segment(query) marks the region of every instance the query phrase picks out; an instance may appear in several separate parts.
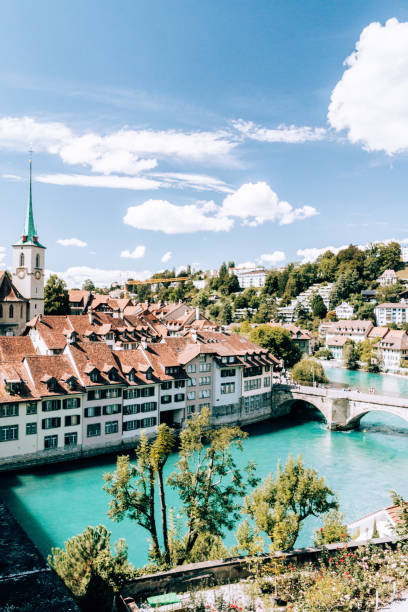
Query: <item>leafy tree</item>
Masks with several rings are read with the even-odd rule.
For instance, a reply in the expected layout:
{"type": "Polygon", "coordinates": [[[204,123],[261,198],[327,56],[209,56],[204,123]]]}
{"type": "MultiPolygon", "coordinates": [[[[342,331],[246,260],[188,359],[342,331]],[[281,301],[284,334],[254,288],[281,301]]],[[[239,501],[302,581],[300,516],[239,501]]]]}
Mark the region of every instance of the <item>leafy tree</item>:
{"type": "Polygon", "coordinates": [[[228,274],[222,283],[219,288],[222,294],[226,295],[230,295],[233,293],[239,292],[241,290],[237,276],[234,274],[228,274]]]}
{"type": "Polygon", "coordinates": [[[184,537],[173,541],[172,557],[179,565],[188,560],[201,533],[210,533],[214,536],[223,537],[225,529],[231,530],[241,515],[241,500],[246,492],[248,485],[253,486],[258,482],[254,475],[254,464],[250,461],[243,470],[238,468],[234,456],[233,449],[242,450],[242,441],[247,435],[238,427],[225,427],[215,430],[209,429],[209,410],[201,410],[180,434],[180,457],[175,471],[168,479],[168,484],[176,490],[182,503],[182,512],[185,518],[186,530],[184,537]]]}
{"type": "Polygon", "coordinates": [[[239,309],[248,308],[249,304],[247,294],[246,296],[244,291],[243,293],[239,293],[235,296],[234,301],[234,307],[235,309],[239,309]]]}
{"type": "Polygon", "coordinates": [[[336,313],[334,310],[330,310],[327,312],[326,319],[328,321],[332,321],[334,322],[338,320],[337,317],[336,313]]]}
{"type": "Polygon", "coordinates": [[[261,292],[266,295],[274,295],[278,293],[279,289],[279,272],[273,271],[268,274],[265,281],[265,284],[261,292]]]}
{"type": "Polygon", "coordinates": [[[283,359],[286,367],[292,367],[301,357],[301,351],[294,341],[293,342],[289,331],[279,326],[259,325],[256,329],[251,329],[249,337],[251,341],[260,346],[267,349],[278,359],[283,359]]]}
{"type": "Polygon", "coordinates": [[[249,333],[251,330],[252,329],[250,324],[249,321],[245,320],[240,324],[239,332],[242,334],[249,334],[249,333]]]}
{"type": "Polygon", "coordinates": [[[396,525],[395,528],[396,533],[401,536],[408,536],[408,502],[404,500],[405,499],[396,492],[397,491],[391,490],[391,497],[394,505],[398,506],[400,509],[400,513],[399,520],[396,525]]]}
{"type": "Polygon", "coordinates": [[[313,314],[313,316],[317,317],[321,319],[325,318],[327,314],[327,308],[320,294],[315,294],[312,299],[311,302],[311,306],[313,314]]]}
{"type": "Polygon", "coordinates": [[[226,301],[224,305],[220,314],[220,322],[224,325],[229,325],[232,321],[232,310],[231,305],[229,301],[226,301]]]}
{"type": "Polygon", "coordinates": [[[355,370],[359,368],[359,364],[360,354],[359,349],[354,341],[348,340],[345,345],[343,351],[343,359],[345,364],[348,369],[355,370]]]}
{"type": "Polygon", "coordinates": [[[393,241],[386,245],[381,245],[380,250],[381,272],[387,269],[397,270],[400,266],[401,262],[401,248],[398,242],[393,241]]]}
{"type": "Polygon", "coordinates": [[[325,483],[323,478],[318,476],[317,472],[311,468],[306,468],[300,455],[296,460],[290,455],[283,469],[278,463],[276,477],[272,474],[245,499],[244,510],[255,523],[258,530],[267,534],[271,541],[273,550],[282,550],[287,551],[293,549],[299,534],[303,521],[310,516],[318,516],[338,508],[338,503],[333,492],[325,483]]]}
{"type": "Polygon", "coordinates": [[[316,262],[318,267],[318,274],[319,278],[323,281],[331,282],[334,281],[337,267],[337,259],[335,255],[330,251],[326,251],[323,255],[319,256],[316,262]]]}
{"type": "Polygon", "coordinates": [[[404,290],[404,286],[399,282],[395,284],[388,286],[381,286],[377,288],[376,295],[376,299],[378,303],[387,302],[396,303],[400,301],[400,293],[404,290]]]}
{"type": "Polygon", "coordinates": [[[295,381],[301,384],[304,383],[308,384],[317,383],[327,383],[328,380],[323,367],[317,360],[309,357],[305,357],[296,364],[292,370],[292,376],[295,381]]]}
{"type": "Polygon", "coordinates": [[[53,273],[49,278],[44,289],[44,306],[45,314],[50,315],[65,315],[70,313],[69,300],[69,296],[65,281],[61,279],[53,273]]]}
{"type": "Polygon", "coordinates": [[[270,309],[267,303],[263,301],[260,305],[260,306],[258,310],[255,314],[253,318],[254,323],[267,323],[270,319],[270,309]]]}
{"type": "Polygon", "coordinates": [[[209,303],[209,293],[207,289],[201,289],[194,298],[192,302],[194,306],[198,306],[203,312],[208,305],[209,303]]]}
{"type": "Polygon", "coordinates": [[[95,286],[92,280],[90,279],[86,279],[83,284],[82,286],[82,290],[87,291],[93,291],[95,290],[95,286]]]}
{"type": "Polygon", "coordinates": [[[235,268],[235,262],[233,261],[229,261],[228,264],[228,269],[232,269],[235,268]]]}
{"type": "Polygon", "coordinates": [[[333,287],[330,297],[330,306],[333,307],[345,300],[352,294],[360,292],[363,286],[360,274],[356,268],[350,268],[343,271],[338,277],[333,287]]]}
{"type": "Polygon", "coordinates": [[[64,549],[54,548],[48,558],[48,563],[61,578],[67,587],[73,594],[83,610],[100,610],[104,612],[111,612],[113,604],[114,595],[123,585],[127,581],[135,577],[135,571],[132,565],[128,563],[128,552],[124,539],[115,544],[115,555],[111,551],[110,538],[111,534],[102,524],[95,527],[89,527],[80,534],[66,541],[64,549]]]}
{"type": "Polygon", "coordinates": [[[117,457],[117,467],[115,472],[105,474],[104,479],[106,483],[104,489],[111,497],[108,514],[111,519],[118,522],[127,517],[132,519],[149,532],[152,543],[150,554],[155,561],[168,563],[170,559],[170,547],[168,538],[167,515],[163,477],[163,470],[168,457],[174,445],[174,432],[166,424],[159,425],[157,437],[152,443],[143,433],[140,442],[135,452],[137,459],[136,464],[131,465],[129,455],[117,457]],[[155,514],[156,508],[155,501],[157,489],[159,490],[164,548],[164,553],[160,548],[155,514]]]}
{"type": "Polygon", "coordinates": [[[332,510],[323,516],[323,526],[315,531],[314,542],[314,546],[323,546],[328,544],[347,541],[348,539],[347,525],[345,520],[345,516],[337,510],[332,510]]]}
{"type": "Polygon", "coordinates": [[[367,338],[361,344],[360,361],[364,363],[364,369],[369,372],[379,372],[381,363],[379,355],[377,351],[376,346],[378,342],[378,338],[371,339],[367,338]]]}

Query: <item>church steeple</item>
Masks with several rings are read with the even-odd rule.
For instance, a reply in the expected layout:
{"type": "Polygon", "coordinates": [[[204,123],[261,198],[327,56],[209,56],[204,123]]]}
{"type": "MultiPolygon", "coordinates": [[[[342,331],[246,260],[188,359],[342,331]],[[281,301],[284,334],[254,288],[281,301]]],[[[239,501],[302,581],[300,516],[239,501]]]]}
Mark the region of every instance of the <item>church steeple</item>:
{"type": "Polygon", "coordinates": [[[33,242],[38,242],[38,238],[34,222],[32,202],[32,158],[30,154],[30,160],[29,187],[29,200],[27,209],[26,216],[24,231],[22,238],[24,242],[28,241],[33,242]]]}

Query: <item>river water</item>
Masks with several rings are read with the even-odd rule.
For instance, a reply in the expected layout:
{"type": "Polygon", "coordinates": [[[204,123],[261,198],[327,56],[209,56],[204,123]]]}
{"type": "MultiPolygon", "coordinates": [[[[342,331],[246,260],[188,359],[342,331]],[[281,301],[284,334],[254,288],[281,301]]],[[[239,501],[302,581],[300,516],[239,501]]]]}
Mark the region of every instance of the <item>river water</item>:
{"type": "MultiPolygon", "coordinates": [[[[348,522],[375,510],[390,504],[389,490],[394,489],[408,498],[408,422],[384,413],[372,413],[362,418],[360,430],[349,432],[329,432],[321,420],[310,420],[310,415],[286,418],[248,427],[249,438],[244,442],[244,452],[237,454],[237,460],[242,467],[249,459],[255,460],[259,477],[264,477],[276,468],[277,461],[284,463],[289,454],[303,454],[306,465],[314,467],[326,480],[333,490],[337,491],[340,504],[348,522]]],[[[66,539],[80,532],[88,526],[103,523],[112,531],[113,538],[125,537],[128,543],[130,561],[139,566],[147,560],[147,545],[146,532],[128,520],[114,524],[106,515],[109,498],[102,490],[102,474],[115,468],[115,458],[106,456],[81,463],[75,462],[71,468],[59,465],[41,468],[31,472],[2,476],[0,493],[15,515],[45,556],[52,546],[62,546],[66,539]]],[[[408,381],[402,378],[354,372],[328,367],[327,374],[331,380],[356,388],[374,388],[379,392],[390,392],[408,395],[408,381]]],[[[319,524],[317,520],[311,519],[306,522],[298,541],[299,546],[310,544],[314,530],[319,524]]],[[[175,455],[170,457],[167,468],[169,474],[177,459],[175,455]]],[[[178,508],[175,494],[169,496],[168,505],[178,508]]],[[[235,542],[233,534],[226,534],[226,544],[231,545],[235,542]]]]}

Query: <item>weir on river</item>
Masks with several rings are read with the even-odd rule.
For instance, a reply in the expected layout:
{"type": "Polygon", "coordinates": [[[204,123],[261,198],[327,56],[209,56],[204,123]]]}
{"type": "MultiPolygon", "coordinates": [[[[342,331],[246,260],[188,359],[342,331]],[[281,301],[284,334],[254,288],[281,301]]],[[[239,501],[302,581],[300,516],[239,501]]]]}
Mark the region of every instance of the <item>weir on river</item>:
{"type": "MultiPolygon", "coordinates": [[[[244,453],[237,453],[238,463],[243,466],[250,459],[256,461],[258,476],[263,477],[275,469],[279,459],[283,464],[289,454],[302,454],[307,465],[315,468],[338,493],[341,509],[345,513],[348,522],[390,504],[389,490],[394,489],[408,498],[408,423],[397,417],[379,412],[364,416],[359,429],[348,432],[330,432],[320,414],[303,406],[296,413],[274,421],[264,422],[248,428],[249,437],[244,443],[244,453]]],[[[115,458],[110,455],[75,464],[70,469],[65,465],[48,466],[30,472],[2,476],[1,495],[45,556],[52,546],[61,546],[67,538],[80,532],[88,526],[103,522],[112,532],[114,540],[125,536],[129,546],[129,557],[137,566],[146,562],[148,546],[146,532],[128,520],[115,524],[106,515],[109,499],[102,489],[104,473],[115,469],[115,458]]],[[[402,378],[327,369],[329,379],[354,388],[361,386],[362,390],[374,387],[380,393],[400,390],[400,394],[408,396],[408,381],[402,378]]],[[[298,542],[299,546],[310,544],[314,530],[319,523],[313,518],[306,523],[298,542]]],[[[177,456],[172,454],[167,465],[167,475],[173,470],[177,456]]],[[[178,508],[178,500],[174,494],[169,494],[168,505],[178,508]]],[[[233,534],[226,534],[227,546],[234,544],[233,534]]]]}

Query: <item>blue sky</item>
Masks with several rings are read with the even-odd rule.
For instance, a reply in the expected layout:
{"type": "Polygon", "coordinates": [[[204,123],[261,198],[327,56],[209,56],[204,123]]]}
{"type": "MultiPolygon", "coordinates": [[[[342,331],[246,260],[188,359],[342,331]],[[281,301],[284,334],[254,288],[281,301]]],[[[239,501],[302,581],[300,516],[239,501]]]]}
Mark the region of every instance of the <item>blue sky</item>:
{"type": "Polygon", "coordinates": [[[21,234],[27,198],[28,149],[34,149],[34,209],[41,242],[47,246],[47,268],[63,275],[72,287],[90,275],[98,284],[130,276],[144,278],[163,268],[195,263],[204,268],[218,267],[223,260],[260,263],[269,266],[316,258],[320,249],[394,238],[404,240],[408,238],[408,220],[406,214],[408,162],[408,4],[403,1],[291,0],[279,1],[193,0],[105,1],[3,1],[0,25],[0,207],[0,267],[11,266],[11,243],[21,234]]]}

